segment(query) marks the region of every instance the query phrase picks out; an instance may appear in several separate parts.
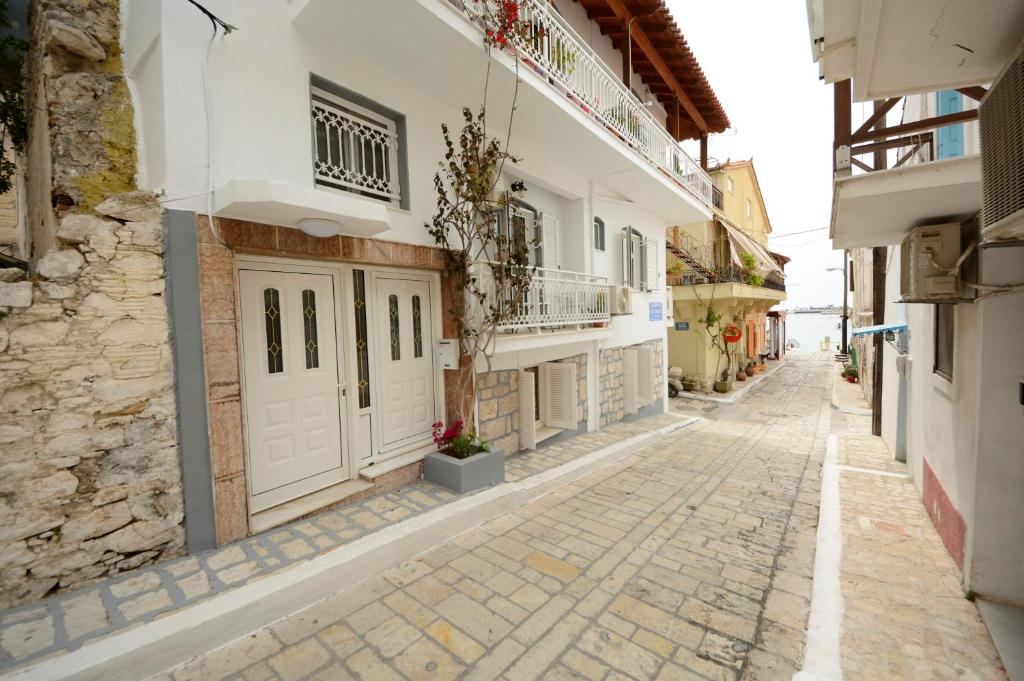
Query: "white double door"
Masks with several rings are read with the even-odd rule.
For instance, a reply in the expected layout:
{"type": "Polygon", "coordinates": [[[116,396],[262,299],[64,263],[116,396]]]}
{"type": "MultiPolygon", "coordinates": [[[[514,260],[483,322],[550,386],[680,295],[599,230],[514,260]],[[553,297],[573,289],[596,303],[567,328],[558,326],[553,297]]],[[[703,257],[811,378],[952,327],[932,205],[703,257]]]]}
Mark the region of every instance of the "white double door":
{"type": "Polygon", "coordinates": [[[338,354],[337,296],[339,291],[335,274],[240,269],[239,280],[249,462],[249,480],[253,511],[259,510],[348,479],[344,447],[342,396],[342,367],[338,354]]]}

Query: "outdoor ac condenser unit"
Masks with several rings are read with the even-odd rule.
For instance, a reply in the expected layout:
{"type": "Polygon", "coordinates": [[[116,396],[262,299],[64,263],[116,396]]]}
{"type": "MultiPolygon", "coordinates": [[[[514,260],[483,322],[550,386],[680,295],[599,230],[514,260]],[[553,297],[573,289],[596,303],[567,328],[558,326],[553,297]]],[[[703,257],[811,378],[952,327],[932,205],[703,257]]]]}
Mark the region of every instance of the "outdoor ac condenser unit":
{"type": "Polygon", "coordinates": [[[961,252],[961,227],[958,222],[914,228],[904,239],[901,248],[901,302],[959,302],[966,299],[960,277],[947,271],[955,267],[961,252]]]}
{"type": "Polygon", "coordinates": [[[979,107],[979,125],[981,149],[982,191],[981,234],[983,241],[1018,239],[1024,238],[1024,51],[1009,63],[984,97],[979,107]]]}
{"type": "Polygon", "coordinates": [[[610,314],[614,316],[617,315],[625,315],[632,314],[632,297],[630,288],[623,286],[609,286],[610,300],[610,314]]]}

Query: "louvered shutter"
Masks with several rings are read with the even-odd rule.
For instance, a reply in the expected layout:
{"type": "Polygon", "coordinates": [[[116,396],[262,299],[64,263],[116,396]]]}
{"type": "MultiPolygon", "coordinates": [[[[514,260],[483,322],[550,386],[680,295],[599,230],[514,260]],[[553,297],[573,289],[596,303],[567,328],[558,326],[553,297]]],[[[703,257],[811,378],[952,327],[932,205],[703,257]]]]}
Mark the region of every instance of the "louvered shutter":
{"type": "Polygon", "coordinates": [[[621,250],[622,258],[622,282],[623,286],[632,286],[629,273],[632,256],[631,252],[632,242],[631,235],[627,227],[622,233],[622,246],[621,250]]]}
{"type": "Polygon", "coordinates": [[[545,392],[545,402],[542,414],[542,420],[546,426],[565,429],[576,429],[577,425],[576,415],[578,391],[576,376],[576,364],[572,362],[552,362],[540,364],[541,387],[545,392]]]}
{"type": "Polygon", "coordinates": [[[559,238],[559,222],[556,217],[541,213],[541,220],[542,229],[541,234],[542,259],[541,266],[545,268],[558,269],[561,267],[561,256],[559,238]]]}
{"type": "Polygon", "coordinates": [[[534,417],[535,409],[535,382],[536,378],[533,372],[520,370],[518,380],[519,442],[520,449],[536,449],[536,442],[535,421],[534,417]]]}
{"type": "Polygon", "coordinates": [[[653,352],[649,346],[643,345],[636,348],[637,402],[638,406],[644,406],[654,402],[653,352]]]}
{"type": "Polygon", "coordinates": [[[636,414],[638,410],[638,398],[637,369],[638,359],[636,349],[630,348],[625,348],[622,352],[622,358],[623,374],[622,378],[624,409],[625,414],[636,414]]]}
{"type": "Polygon", "coordinates": [[[660,289],[660,273],[658,253],[659,241],[645,238],[644,243],[645,253],[644,257],[646,265],[646,291],[654,291],[660,289]]]}

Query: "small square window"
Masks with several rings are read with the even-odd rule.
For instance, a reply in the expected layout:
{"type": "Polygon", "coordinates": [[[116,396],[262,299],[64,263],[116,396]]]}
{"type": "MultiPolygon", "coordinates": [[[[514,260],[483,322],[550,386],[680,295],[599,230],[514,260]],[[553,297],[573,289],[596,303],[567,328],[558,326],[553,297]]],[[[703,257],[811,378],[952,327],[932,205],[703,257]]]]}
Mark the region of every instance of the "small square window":
{"type": "Polygon", "coordinates": [[[933,372],[950,382],[953,380],[955,339],[955,304],[937,304],[935,308],[934,357],[933,372]]]}

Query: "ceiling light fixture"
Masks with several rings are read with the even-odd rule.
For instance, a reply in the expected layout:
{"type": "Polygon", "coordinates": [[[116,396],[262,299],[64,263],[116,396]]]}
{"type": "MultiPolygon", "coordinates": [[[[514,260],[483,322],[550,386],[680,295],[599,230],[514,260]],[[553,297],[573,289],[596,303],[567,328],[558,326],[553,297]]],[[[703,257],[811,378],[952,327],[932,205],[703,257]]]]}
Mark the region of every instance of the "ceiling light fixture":
{"type": "Polygon", "coordinates": [[[338,222],[334,220],[323,218],[305,218],[300,220],[297,224],[300,230],[309,235],[314,237],[323,238],[340,235],[343,226],[338,222]]]}

